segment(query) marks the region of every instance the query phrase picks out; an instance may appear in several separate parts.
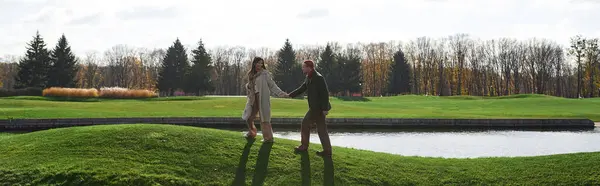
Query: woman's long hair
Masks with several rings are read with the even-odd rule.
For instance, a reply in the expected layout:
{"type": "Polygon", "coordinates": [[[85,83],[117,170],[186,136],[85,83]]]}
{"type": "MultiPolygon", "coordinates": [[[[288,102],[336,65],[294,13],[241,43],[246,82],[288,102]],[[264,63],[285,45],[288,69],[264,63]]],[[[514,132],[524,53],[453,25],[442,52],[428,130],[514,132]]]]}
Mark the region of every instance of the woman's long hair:
{"type": "Polygon", "coordinates": [[[263,62],[262,66],[263,70],[266,70],[266,67],[264,61],[261,57],[255,57],[252,62],[250,69],[247,74],[248,76],[248,80],[251,81],[253,80],[256,73],[257,73],[256,69],[256,65],[257,63],[262,61],[263,62]]]}

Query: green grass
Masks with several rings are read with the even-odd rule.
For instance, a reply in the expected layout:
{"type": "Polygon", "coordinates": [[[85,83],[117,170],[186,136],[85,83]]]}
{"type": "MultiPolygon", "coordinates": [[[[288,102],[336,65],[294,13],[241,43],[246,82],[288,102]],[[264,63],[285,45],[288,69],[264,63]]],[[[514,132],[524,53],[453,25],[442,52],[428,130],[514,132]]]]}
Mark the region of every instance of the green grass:
{"type": "Polygon", "coordinates": [[[534,157],[457,159],[409,157],[338,147],[334,147],[334,155],[332,160],[324,159],[315,155],[315,150],[320,149],[320,145],[313,144],[308,154],[293,154],[292,149],[299,142],[277,138],[273,145],[262,144],[259,139],[253,143],[247,143],[239,132],[181,126],[166,125],[133,124],[131,125],[108,125],[66,128],[11,135],[0,138],[0,185],[17,185],[21,184],[44,185],[213,185],[263,185],[329,185],[334,180],[336,185],[555,185],[600,185],[599,152],[566,154],[534,157]]]}
{"type": "MultiPolygon", "coordinates": [[[[332,110],[329,117],[369,118],[588,118],[594,121],[600,121],[600,98],[584,99],[570,99],[539,95],[519,95],[499,97],[454,96],[450,97],[422,96],[409,95],[409,96],[356,98],[331,98],[332,110]]],[[[64,99],[37,97],[9,97],[0,99],[0,118],[77,118],[100,117],[198,117],[202,116],[221,117],[240,117],[246,101],[246,97],[183,97],[130,100],[106,99],[64,99]]],[[[306,100],[272,98],[272,117],[303,117],[308,107],[306,100]]]]}
{"type": "Polygon", "coordinates": [[[2,139],[10,136],[14,134],[10,133],[4,133],[0,132],[0,141],[2,139]]]}

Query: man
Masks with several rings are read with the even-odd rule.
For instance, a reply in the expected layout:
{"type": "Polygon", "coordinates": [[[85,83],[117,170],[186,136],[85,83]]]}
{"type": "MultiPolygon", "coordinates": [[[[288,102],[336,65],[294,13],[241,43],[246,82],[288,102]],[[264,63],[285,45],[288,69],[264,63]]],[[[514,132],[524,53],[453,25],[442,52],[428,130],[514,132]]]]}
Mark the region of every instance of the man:
{"type": "Polygon", "coordinates": [[[308,99],[309,109],[304,118],[301,125],[301,145],[294,149],[298,152],[304,152],[308,150],[310,133],[310,128],[313,123],[316,123],[317,130],[321,143],[323,147],[323,151],[317,151],[317,155],[322,156],[331,156],[332,152],[332,149],[325,121],[326,116],[331,108],[329,100],[329,94],[328,87],[323,77],[315,70],[313,61],[308,60],[303,62],[302,67],[303,74],[306,74],[306,78],[303,84],[298,88],[289,94],[289,97],[294,97],[306,91],[308,99]]]}

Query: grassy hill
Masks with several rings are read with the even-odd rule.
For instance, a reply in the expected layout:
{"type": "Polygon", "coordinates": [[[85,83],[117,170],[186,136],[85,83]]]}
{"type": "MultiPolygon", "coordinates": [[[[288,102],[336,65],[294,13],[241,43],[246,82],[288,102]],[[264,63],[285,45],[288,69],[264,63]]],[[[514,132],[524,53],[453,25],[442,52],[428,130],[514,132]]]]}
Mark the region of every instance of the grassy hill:
{"type": "MultiPolygon", "coordinates": [[[[500,97],[455,96],[449,97],[423,96],[408,96],[358,98],[331,97],[333,109],[328,117],[373,118],[513,118],[588,118],[594,121],[600,121],[600,99],[570,99],[539,95],[519,95],[500,97]]],[[[246,101],[244,97],[186,97],[160,98],[133,100],[85,99],[68,100],[39,97],[7,97],[0,99],[0,118],[76,118],[99,117],[164,117],[177,116],[181,117],[196,116],[240,117],[246,101]]],[[[307,109],[307,100],[272,98],[272,111],[273,117],[303,117],[307,109]]]]}
{"type": "Polygon", "coordinates": [[[111,125],[65,128],[48,130],[22,134],[0,135],[0,185],[30,184],[35,185],[53,184],[68,185],[322,185],[329,185],[333,181],[338,185],[547,185],[600,185],[600,170],[597,165],[600,160],[600,152],[568,154],[535,157],[456,159],[409,157],[338,147],[334,147],[333,159],[324,159],[315,155],[314,151],[320,149],[319,145],[313,144],[308,154],[294,154],[292,149],[299,142],[279,139],[272,145],[262,144],[259,139],[255,142],[246,142],[241,133],[221,130],[168,125],[131,124],[130,125],[111,125]]]}

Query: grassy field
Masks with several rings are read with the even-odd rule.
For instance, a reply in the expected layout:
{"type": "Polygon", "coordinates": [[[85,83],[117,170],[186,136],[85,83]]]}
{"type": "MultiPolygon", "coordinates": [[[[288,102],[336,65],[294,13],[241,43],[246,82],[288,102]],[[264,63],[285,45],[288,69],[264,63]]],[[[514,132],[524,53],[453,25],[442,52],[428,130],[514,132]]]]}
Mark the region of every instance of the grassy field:
{"type": "Polygon", "coordinates": [[[337,185],[596,185],[600,184],[600,170],[597,165],[600,160],[600,152],[567,154],[533,157],[503,158],[452,159],[401,156],[339,147],[334,147],[334,155],[332,159],[317,157],[314,152],[322,147],[316,144],[312,145],[309,153],[294,154],[292,149],[299,142],[281,139],[270,145],[261,143],[259,138],[254,142],[247,142],[239,132],[169,125],[130,124],[132,125],[109,125],[65,128],[4,136],[0,141],[0,185],[17,185],[22,184],[43,185],[48,184],[75,185],[264,185],[331,185],[332,180],[337,185]]]}
{"type": "MultiPolygon", "coordinates": [[[[331,97],[333,110],[328,117],[373,118],[512,118],[588,118],[594,121],[600,121],[600,98],[584,99],[570,99],[539,95],[521,95],[487,98],[468,96],[438,97],[434,96],[410,96],[359,98],[341,98],[331,97]]],[[[59,100],[42,97],[8,97],[0,99],[0,118],[60,118],[105,117],[163,117],[176,116],[180,117],[197,116],[240,117],[245,103],[245,97],[189,97],[157,98],[134,100],[87,99],[71,100],[59,100]]],[[[272,117],[303,117],[308,107],[306,100],[272,98],[272,117]]]]}

